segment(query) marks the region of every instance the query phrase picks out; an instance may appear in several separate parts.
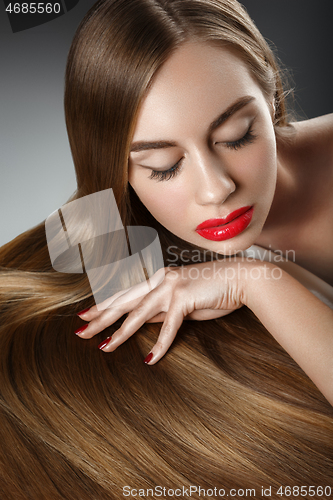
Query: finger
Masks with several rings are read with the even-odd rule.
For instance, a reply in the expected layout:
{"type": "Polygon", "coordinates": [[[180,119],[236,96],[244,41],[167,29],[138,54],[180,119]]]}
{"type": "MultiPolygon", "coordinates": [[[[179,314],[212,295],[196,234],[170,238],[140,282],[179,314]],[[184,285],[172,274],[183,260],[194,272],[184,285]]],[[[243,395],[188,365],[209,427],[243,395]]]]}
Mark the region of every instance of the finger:
{"type": "Polygon", "coordinates": [[[109,307],[116,299],[129,290],[129,288],[120,291],[113,295],[109,298],[102,302],[90,308],[85,309],[76,314],[86,321],[90,321],[95,318],[101,315],[103,311],[109,307]]]}
{"type": "Polygon", "coordinates": [[[166,316],[166,312],[160,312],[160,313],[153,317],[147,320],[146,323],[151,323],[164,322],[166,316]]]}
{"type": "Polygon", "coordinates": [[[164,356],[174,340],[181,325],[182,325],[184,318],[184,313],[175,303],[170,305],[170,308],[166,315],[166,317],[160,332],[158,339],[156,343],[144,361],[146,364],[153,365],[164,356]]]}
{"type": "Polygon", "coordinates": [[[215,319],[229,314],[234,311],[234,309],[224,310],[204,309],[198,309],[193,311],[193,312],[186,316],[186,319],[195,320],[199,321],[215,319]]]}
{"type": "MultiPolygon", "coordinates": [[[[90,321],[89,325],[85,325],[74,332],[82,338],[90,338],[106,328],[122,317],[125,313],[132,312],[142,302],[140,311],[150,311],[152,303],[151,301],[153,296],[151,295],[148,301],[145,300],[149,292],[147,289],[147,282],[143,282],[129,289],[113,301],[105,311],[90,321]],[[142,298],[144,291],[146,292],[146,297],[142,298]]],[[[156,285],[154,292],[156,292],[158,284],[161,283],[161,277],[165,275],[164,268],[158,271],[155,275],[154,285],[156,285]]],[[[154,316],[162,310],[158,308],[155,312],[146,314],[145,320],[136,328],[138,329],[148,319],[154,316]]],[[[118,335],[114,338],[117,339],[118,335]]]]}
{"type": "Polygon", "coordinates": [[[117,321],[122,317],[124,313],[120,310],[115,309],[110,312],[107,317],[103,314],[90,322],[77,329],[74,333],[80,337],[80,338],[89,339],[91,338],[105,329],[110,326],[117,321]]]}
{"type": "Polygon", "coordinates": [[[164,268],[161,268],[149,279],[138,284],[128,289],[128,291],[116,298],[112,304],[112,306],[117,306],[126,302],[130,300],[139,299],[141,300],[145,296],[150,292],[155,289],[161,284],[164,279],[166,273],[164,268]]]}
{"type": "Polygon", "coordinates": [[[138,304],[143,298],[145,296],[152,290],[149,280],[140,283],[134,286],[129,289],[125,293],[118,296],[108,307],[117,307],[126,303],[131,302],[137,299],[138,304]]]}
{"type": "Polygon", "coordinates": [[[143,296],[148,294],[151,290],[149,286],[147,281],[146,281],[139,284],[124,290],[118,292],[111,297],[107,299],[103,302],[77,314],[81,317],[86,321],[91,321],[99,317],[106,309],[110,309],[116,307],[122,306],[127,303],[128,305],[123,311],[127,312],[133,308],[141,301],[143,296]]]}
{"type": "Polygon", "coordinates": [[[140,299],[135,299],[135,300],[127,302],[117,307],[110,307],[94,318],[88,324],[84,325],[74,332],[74,333],[82,338],[88,339],[99,333],[120,319],[123,315],[132,310],[137,306],[140,299]]]}
{"type": "Polygon", "coordinates": [[[101,315],[104,310],[113,306],[117,306],[136,299],[140,299],[158,286],[163,280],[166,273],[165,268],[160,268],[151,278],[138,284],[118,292],[99,304],[79,312],[78,316],[82,317],[85,321],[91,321],[101,315]]]}
{"type": "MultiPolygon", "coordinates": [[[[233,311],[226,311],[221,314],[221,311],[217,312],[217,311],[212,312],[212,314],[206,312],[211,310],[202,309],[204,310],[196,310],[192,313],[189,314],[182,319],[187,320],[196,320],[213,319],[224,315],[225,314],[223,313],[228,314],[233,311]],[[202,317],[198,315],[196,313],[202,313],[202,317]]],[[[146,321],[146,323],[151,323],[164,322],[166,316],[166,312],[162,312],[160,313],[154,317],[146,321]]]]}
{"type": "Polygon", "coordinates": [[[131,311],[119,329],[113,334],[112,338],[108,342],[106,346],[104,342],[99,346],[104,352],[112,352],[120,345],[124,342],[136,332],[137,332],[142,325],[149,319],[157,315],[161,311],[161,306],[159,302],[152,303],[151,299],[149,300],[144,300],[140,303],[138,307],[131,311]]]}

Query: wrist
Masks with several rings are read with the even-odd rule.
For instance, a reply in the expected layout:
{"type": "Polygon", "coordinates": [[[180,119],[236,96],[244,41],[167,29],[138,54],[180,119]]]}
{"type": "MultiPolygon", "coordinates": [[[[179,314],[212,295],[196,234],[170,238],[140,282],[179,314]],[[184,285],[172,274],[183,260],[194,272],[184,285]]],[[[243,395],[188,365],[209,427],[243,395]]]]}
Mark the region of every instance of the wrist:
{"type": "Polygon", "coordinates": [[[275,286],[276,282],[282,278],[283,272],[281,268],[269,262],[256,261],[248,262],[241,261],[237,263],[238,268],[237,270],[242,303],[252,310],[255,308],[255,304],[265,292],[268,286],[269,287],[275,286]]]}

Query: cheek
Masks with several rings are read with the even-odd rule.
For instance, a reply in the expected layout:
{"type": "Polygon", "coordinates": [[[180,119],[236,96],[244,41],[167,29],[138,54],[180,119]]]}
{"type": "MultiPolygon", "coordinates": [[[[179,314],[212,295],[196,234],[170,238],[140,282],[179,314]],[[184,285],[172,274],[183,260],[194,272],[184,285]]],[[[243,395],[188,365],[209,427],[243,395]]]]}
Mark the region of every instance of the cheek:
{"type": "Polygon", "coordinates": [[[238,165],[238,172],[237,172],[239,183],[251,187],[254,193],[260,193],[261,196],[271,196],[275,190],[277,166],[275,137],[269,137],[266,139],[256,143],[242,155],[242,159],[238,165]]]}
{"type": "Polygon", "coordinates": [[[143,204],[156,220],[166,227],[171,228],[175,224],[179,224],[179,218],[184,216],[189,206],[189,194],[185,185],[181,182],[173,182],[172,180],[159,182],[145,178],[143,179],[138,176],[130,176],[129,180],[132,187],[143,204]]]}

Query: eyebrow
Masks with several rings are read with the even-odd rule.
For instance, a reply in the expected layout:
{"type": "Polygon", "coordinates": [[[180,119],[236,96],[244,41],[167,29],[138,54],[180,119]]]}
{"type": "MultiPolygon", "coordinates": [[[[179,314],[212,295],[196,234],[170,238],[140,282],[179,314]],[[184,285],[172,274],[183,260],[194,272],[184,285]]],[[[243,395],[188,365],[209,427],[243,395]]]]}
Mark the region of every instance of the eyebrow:
{"type": "MultiPolygon", "coordinates": [[[[211,123],[208,130],[210,134],[227,120],[234,114],[241,109],[251,102],[256,99],[252,96],[244,96],[239,99],[231,105],[211,123]]],[[[177,143],[172,141],[139,141],[132,143],[130,152],[136,152],[148,150],[153,149],[163,149],[173,147],[177,147],[177,143]]]]}

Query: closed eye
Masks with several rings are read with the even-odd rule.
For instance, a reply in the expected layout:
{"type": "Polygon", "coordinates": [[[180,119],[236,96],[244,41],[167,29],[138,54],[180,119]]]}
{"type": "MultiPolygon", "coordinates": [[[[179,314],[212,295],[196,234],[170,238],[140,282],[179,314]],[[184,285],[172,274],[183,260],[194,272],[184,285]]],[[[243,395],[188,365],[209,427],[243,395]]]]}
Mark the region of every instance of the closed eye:
{"type": "MultiPolygon", "coordinates": [[[[169,180],[174,177],[180,172],[181,168],[180,168],[183,157],[177,163],[167,170],[162,171],[152,170],[149,179],[154,179],[158,181],[162,181],[169,180]]],[[[244,136],[239,139],[235,141],[230,141],[222,143],[229,149],[237,150],[244,146],[248,144],[253,143],[257,136],[253,132],[252,123],[244,136]]]]}
{"type": "Polygon", "coordinates": [[[149,177],[151,179],[156,179],[160,181],[168,180],[176,176],[180,170],[180,165],[183,159],[182,157],[177,163],[167,170],[161,171],[152,170],[152,171],[149,177]]]}
{"type": "Polygon", "coordinates": [[[243,137],[235,141],[231,141],[223,143],[227,148],[231,149],[236,150],[248,144],[253,143],[257,136],[253,133],[252,124],[251,124],[249,128],[243,137]]]}

